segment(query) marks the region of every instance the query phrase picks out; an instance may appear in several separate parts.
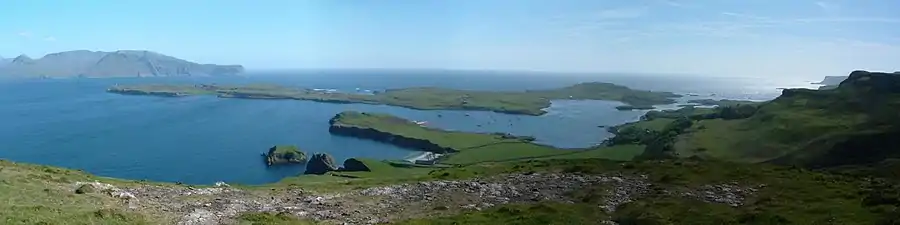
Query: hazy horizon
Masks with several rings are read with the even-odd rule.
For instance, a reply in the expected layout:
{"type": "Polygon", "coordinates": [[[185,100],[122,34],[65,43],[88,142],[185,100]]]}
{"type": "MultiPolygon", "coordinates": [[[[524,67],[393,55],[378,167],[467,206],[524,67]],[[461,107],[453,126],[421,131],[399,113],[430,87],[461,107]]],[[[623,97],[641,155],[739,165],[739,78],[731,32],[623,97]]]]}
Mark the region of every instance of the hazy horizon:
{"type": "Polygon", "coordinates": [[[518,71],[552,74],[673,74],[724,77],[751,77],[805,79],[847,75],[852,70],[895,71],[900,69],[900,30],[894,29],[900,22],[900,16],[892,12],[900,8],[900,2],[885,0],[850,1],[844,0],[759,1],[685,1],[671,0],[605,1],[575,0],[553,1],[526,0],[468,1],[407,0],[387,1],[189,1],[120,2],[116,1],[63,2],[44,1],[8,2],[0,16],[0,56],[12,58],[22,54],[37,58],[50,53],[74,50],[110,51],[121,50],[148,50],[199,63],[242,64],[250,71],[330,69],[343,70],[372,69],[518,71]]]}

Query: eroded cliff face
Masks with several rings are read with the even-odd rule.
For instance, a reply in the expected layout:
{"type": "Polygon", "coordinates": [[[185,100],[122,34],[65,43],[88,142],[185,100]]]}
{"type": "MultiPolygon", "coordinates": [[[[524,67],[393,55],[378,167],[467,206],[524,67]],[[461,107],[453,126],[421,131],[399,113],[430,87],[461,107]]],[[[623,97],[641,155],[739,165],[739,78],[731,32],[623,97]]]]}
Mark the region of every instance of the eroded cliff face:
{"type": "Polygon", "coordinates": [[[361,127],[349,124],[345,124],[341,122],[342,116],[348,116],[344,113],[339,113],[329,120],[330,125],[329,130],[331,134],[372,140],[395,145],[399,147],[437,153],[441,154],[455,152],[459,150],[441,146],[428,140],[413,138],[382,131],[373,128],[361,127]]]}
{"type": "Polygon", "coordinates": [[[456,152],[457,150],[440,146],[427,140],[411,138],[381,131],[371,128],[363,128],[332,123],[328,131],[333,134],[372,140],[395,145],[399,147],[425,151],[443,154],[444,153],[456,152]]]}

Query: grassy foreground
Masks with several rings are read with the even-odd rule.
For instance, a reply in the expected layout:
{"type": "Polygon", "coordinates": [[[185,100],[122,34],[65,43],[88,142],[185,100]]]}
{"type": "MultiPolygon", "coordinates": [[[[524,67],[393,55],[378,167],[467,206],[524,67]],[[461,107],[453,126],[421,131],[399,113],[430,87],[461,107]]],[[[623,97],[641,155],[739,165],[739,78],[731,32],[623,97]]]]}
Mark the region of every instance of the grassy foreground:
{"type": "MultiPolygon", "coordinates": [[[[596,204],[607,197],[603,189],[588,189],[567,193],[581,200],[571,203],[546,201],[495,206],[481,211],[466,211],[455,214],[398,221],[391,224],[598,224],[605,219],[623,224],[838,224],[844,225],[865,224],[895,224],[900,221],[897,213],[900,206],[900,186],[887,182],[826,174],[800,169],[759,164],[739,164],[699,160],[652,160],[626,163],[597,159],[538,159],[534,160],[496,163],[481,163],[458,168],[437,169],[414,176],[388,178],[377,176],[356,179],[344,178],[314,183],[272,184],[259,187],[275,191],[291,189],[295,190],[326,186],[332,189],[347,190],[370,186],[431,180],[463,179],[509,173],[556,173],[615,174],[619,176],[646,176],[655,187],[672,190],[696,188],[706,185],[731,184],[758,187],[758,193],[749,197],[738,208],[653,191],[635,201],[619,206],[615,212],[607,213],[597,208],[596,204]]],[[[101,194],[75,194],[70,184],[75,181],[98,179],[120,185],[137,184],[133,182],[104,179],[75,171],[43,166],[3,162],[1,199],[5,200],[0,217],[5,224],[169,224],[174,219],[162,212],[130,210],[117,200],[101,194]]],[[[245,213],[236,218],[239,224],[317,224],[288,214],[266,213],[245,213]]]]}
{"type": "Polygon", "coordinates": [[[224,86],[218,85],[152,85],[118,86],[109,88],[107,92],[132,95],[150,95],[174,97],[180,96],[209,94],[232,98],[267,99],[288,99],[338,103],[382,104],[424,110],[471,110],[490,111],[513,114],[538,115],[546,113],[543,109],[550,106],[550,101],[560,99],[621,101],[634,107],[646,108],[654,105],[675,103],[672,98],[680,97],[672,93],[635,90],[622,86],[608,83],[589,82],[556,89],[542,90],[531,90],[519,92],[504,92],[461,90],[427,87],[419,87],[387,90],[373,94],[360,94],[333,92],[301,88],[296,88],[273,85],[224,86]]]}

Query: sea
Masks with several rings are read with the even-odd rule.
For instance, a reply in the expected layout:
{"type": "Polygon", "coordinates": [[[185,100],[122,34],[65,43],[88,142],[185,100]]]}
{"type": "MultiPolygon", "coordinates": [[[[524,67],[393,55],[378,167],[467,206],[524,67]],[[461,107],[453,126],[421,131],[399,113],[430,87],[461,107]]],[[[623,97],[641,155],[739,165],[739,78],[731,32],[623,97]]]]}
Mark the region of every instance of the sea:
{"type": "MultiPolygon", "coordinates": [[[[328,120],[337,113],[348,110],[387,113],[408,119],[427,122],[429,126],[450,130],[477,132],[503,132],[536,137],[536,142],[568,149],[577,149],[596,145],[612,135],[603,128],[637,120],[647,111],[617,111],[615,107],[624,104],[617,101],[554,100],[544,116],[528,116],[476,111],[418,110],[380,105],[319,103],[310,101],[229,99],[206,96],[172,98],[149,96],[126,96],[104,92],[113,85],[162,83],[181,84],[247,84],[268,83],[345,92],[369,93],[386,89],[427,86],[473,90],[514,91],[555,88],[590,81],[608,82],[645,90],[673,92],[686,95],[678,101],[707,98],[763,101],[777,97],[783,88],[811,87],[807,81],[776,81],[764,79],[640,74],[568,74],[505,72],[407,70],[356,70],[350,71],[308,70],[299,71],[257,72],[238,77],[29,79],[0,81],[0,158],[20,162],[50,165],[83,170],[100,176],[192,184],[211,184],[219,181],[251,185],[276,182],[286,177],[302,174],[304,165],[267,167],[259,155],[274,145],[295,145],[308,153],[327,152],[340,162],[351,157],[383,159],[409,159],[421,156],[422,152],[371,141],[328,134],[328,120]]],[[[658,107],[662,109],[677,108],[680,103],[658,107]]]]}

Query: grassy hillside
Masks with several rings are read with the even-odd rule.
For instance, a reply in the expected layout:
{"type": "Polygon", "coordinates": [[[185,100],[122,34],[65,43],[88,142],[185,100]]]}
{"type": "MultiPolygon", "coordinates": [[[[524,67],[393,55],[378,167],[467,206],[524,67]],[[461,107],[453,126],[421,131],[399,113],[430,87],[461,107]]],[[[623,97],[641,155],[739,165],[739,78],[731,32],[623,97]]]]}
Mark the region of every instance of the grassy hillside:
{"type": "Polygon", "coordinates": [[[758,105],[758,110],[749,118],[725,119],[703,119],[695,121],[693,125],[677,138],[675,149],[682,156],[698,155],[735,161],[760,162],[769,161],[815,167],[829,167],[850,164],[876,163],[881,160],[897,156],[897,143],[888,136],[896,133],[900,119],[897,115],[900,105],[900,79],[893,74],[856,71],[837,88],[828,90],[812,90],[798,89],[784,90],[782,95],[774,100],[758,105]]]}

